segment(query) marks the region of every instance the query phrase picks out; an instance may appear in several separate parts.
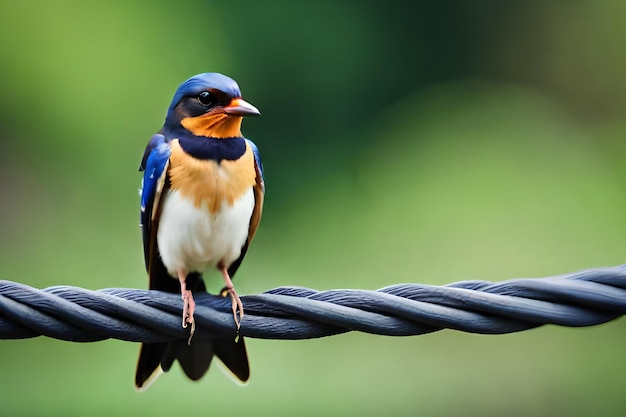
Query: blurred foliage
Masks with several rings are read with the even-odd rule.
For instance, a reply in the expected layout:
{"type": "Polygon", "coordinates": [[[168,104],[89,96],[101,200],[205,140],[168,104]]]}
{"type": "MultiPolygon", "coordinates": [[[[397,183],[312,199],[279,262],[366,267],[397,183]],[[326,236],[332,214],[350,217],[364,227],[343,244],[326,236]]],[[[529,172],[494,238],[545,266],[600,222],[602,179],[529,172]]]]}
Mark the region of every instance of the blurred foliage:
{"type": "MultiPolygon", "coordinates": [[[[283,284],[319,288],[374,288],[405,281],[444,284],[459,280],[546,276],[589,267],[624,263],[626,199],[625,138],[626,91],[625,2],[568,1],[314,2],[265,1],[211,2],[197,0],[173,2],[0,2],[0,87],[4,93],[0,111],[0,277],[42,287],[66,283],[90,288],[146,286],[138,224],[138,163],[149,136],[159,128],[175,87],[193,73],[221,71],[237,79],[246,99],[261,109],[263,117],[244,121],[244,132],[260,146],[267,174],[266,208],[259,233],[236,279],[239,293],[255,293],[283,284]]],[[[186,381],[177,367],[142,395],[131,389],[138,345],[116,341],[77,345],[43,338],[0,342],[3,387],[0,400],[2,415],[227,415],[415,415],[548,416],[623,415],[626,403],[620,388],[626,369],[622,356],[626,327],[622,321],[588,329],[544,328],[512,335],[490,337],[445,331],[416,338],[389,338],[352,334],[319,340],[290,342],[248,340],[253,376],[247,388],[236,387],[214,369],[199,384],[186,381]]],[[[220,279],[210,280],[211,288],[219,289],[220,279]]]]}

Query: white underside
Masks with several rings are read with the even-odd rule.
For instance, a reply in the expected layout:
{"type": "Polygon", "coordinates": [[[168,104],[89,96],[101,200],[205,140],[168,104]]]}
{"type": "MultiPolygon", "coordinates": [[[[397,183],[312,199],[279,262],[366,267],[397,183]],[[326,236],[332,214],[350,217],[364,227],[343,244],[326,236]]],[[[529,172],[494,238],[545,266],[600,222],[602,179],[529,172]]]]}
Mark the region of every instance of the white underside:
{"type": "Polygon", "coordinates": [[[219,210],[212,215],[205,206],[199,208],[194,205],[192,201],[181,196],[178,191],[170,191],[164,198],[157,237],[158,244],[162,260],[169,273],[175,278],[178,271],[191,272],[202,272],[221,263],[227,267],[239,257],[243,246],[248,236],[249,224],[255,204],[253,190],[251,188],[231,206],[224,202],[219,210]]]}

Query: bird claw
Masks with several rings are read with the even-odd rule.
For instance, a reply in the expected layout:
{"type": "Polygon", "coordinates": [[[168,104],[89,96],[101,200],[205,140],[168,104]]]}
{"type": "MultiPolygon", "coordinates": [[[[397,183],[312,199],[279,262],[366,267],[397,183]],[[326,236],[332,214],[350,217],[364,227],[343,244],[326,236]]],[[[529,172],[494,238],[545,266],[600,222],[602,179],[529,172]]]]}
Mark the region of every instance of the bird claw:
{"type": "Polygon", "coordinates": [[[192,344],[191,343],[191,341],[195,332],[195,322],[192,318],[191,324],[190,333],[188,340],[188,345],[192,344]]]}
{"type": "Polygon", "coordinates": [[[226,290],[231,299],[233,316],[238,331],[240,328],[240,323],[244,316],[243,304],[240,298],[233,287],[227,288],[226,286],[226,290]]]}
{"type": "Polygon", "coordinates": [[[194,316],[195,306],[195,302],[191,291],[185,290],[182,294],[183,303],[182,322],[182,327],[186,329],[188,324],[192,325],[191,326],[190,331],[190,335],[188,341],[189,345],[193,336],[195,332],[195,323],[194,316]]]}

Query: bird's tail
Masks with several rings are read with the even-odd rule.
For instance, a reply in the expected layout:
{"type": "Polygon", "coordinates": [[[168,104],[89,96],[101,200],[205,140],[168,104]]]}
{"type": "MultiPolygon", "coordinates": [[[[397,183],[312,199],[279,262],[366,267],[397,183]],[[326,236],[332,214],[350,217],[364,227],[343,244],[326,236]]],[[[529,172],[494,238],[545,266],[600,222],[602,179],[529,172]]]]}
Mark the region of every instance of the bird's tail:
{"type": "MultiPolygon", "coordinates": [[[[135,386],[137,390],[142,391],[148,388],[153,381],[162,373],[169,371],[174,361],[178,360],[186,375],[193,380],[198,380],[206,373],[214,356],[216,356],[235,377],[243,383],[247,382],[250,373],[247,353],[243,337],[231,337],[215,340],[200,340],[194,337],[190,344],[185,340],[161,343],[142,343],[140,351],[135,380],[135,386]]],[[[177,281],[169,276],[158,256],[158,263],[152,266],[150,274],[150,289],[176,293],[180,291],[177,281]]],[[[206,289],[201,274],[191,273],[187,278],[188,287],[195,294],[205,293],[206,289]]]]}
{"type": "Polygon", "coordinates": [[[217,356],[229,371],[243,384],[249,379],[249,367],[247,353],[243,336],[235,340],[230,338],[213,340],[194,340],[189,345],[186,340],[163,343],[143,343],[141,347],[135,380],[136,389],[142,391],[148,388],[151,384],[161,373],[169,371],[174,361],[178,360],[185,374],[193,381],[200,379],[208,371],[213,355],[217,356]]]}

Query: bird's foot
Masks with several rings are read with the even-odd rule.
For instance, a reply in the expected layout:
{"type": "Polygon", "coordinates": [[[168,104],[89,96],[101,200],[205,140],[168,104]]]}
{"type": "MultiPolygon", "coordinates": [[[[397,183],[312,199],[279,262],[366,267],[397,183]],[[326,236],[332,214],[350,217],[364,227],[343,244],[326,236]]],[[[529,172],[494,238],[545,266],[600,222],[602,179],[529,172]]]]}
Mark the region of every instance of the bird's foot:
{"type": "Polygon", "coordinates": [[[232,308],[234,320],[237,328],[237,333],[239,332],[240,326],[240,321],[243,319],[244,315],[243,303],[235,290],[231,280],[230,276],[226,267],[222,266],[221,265],[220,270],[222,273],[225,285],[225,286],[222,290],[222,295],[226,291],[229,295],[231,299],[232,304],[232,308]]]}
{"type": "Polygon", "coordinates": [[[195,306],[195,302],[191,291],[187,290],[182,291],[183,306],[182,319],[182,327],[186,329],[188,324],[191,325],[190,331],[190,335],[188,340],[188,344],[190,344],[195,331],[195,323],[194,316],[195,306]]]}
{"type": "Polygon", "coordinates": [[[181,294],[183,301],[182,324],[182,328],[186,328],[189,323],[191,326],[190,331],[190,335],[188,340],[188,344],[190,344],[195,331],[194,310],[195,312],[195,302],[191,291],[186,289],[186,280],[187,272],[184,270],[178,270],[177,273],[180,284],[181,290],[181,294]]]}
{"type": "Polygon", "coordinates": [[[240,327],[240,321],[244,318],[244,313],[243,304],[234,287],[228,287],[227,285],[226,290],[231,299],[232,306],[232,310],[235,323],[237,327],[238,331],[240,327]]]}

